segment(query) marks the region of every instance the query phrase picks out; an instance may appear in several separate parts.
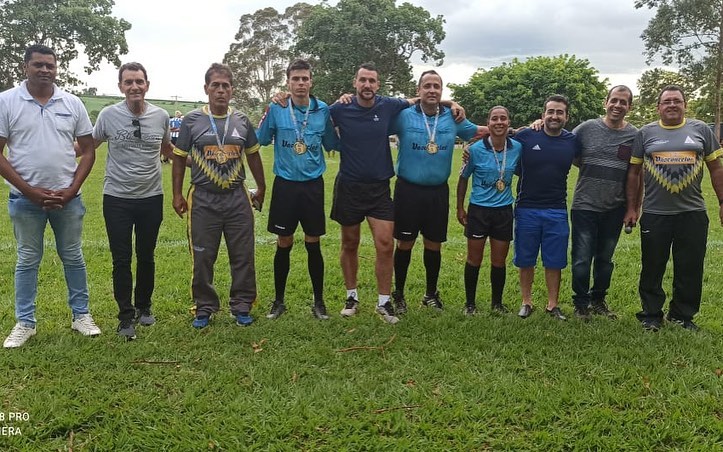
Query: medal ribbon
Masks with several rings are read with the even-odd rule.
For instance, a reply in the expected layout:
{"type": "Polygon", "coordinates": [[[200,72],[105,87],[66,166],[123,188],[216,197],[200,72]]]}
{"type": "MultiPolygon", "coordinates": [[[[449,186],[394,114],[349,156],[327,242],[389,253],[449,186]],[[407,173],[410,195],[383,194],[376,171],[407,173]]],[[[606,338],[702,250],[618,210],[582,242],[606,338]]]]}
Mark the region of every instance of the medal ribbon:
{"type": "Polygon", "coordinates": [[[494,147],[490,138],[489,143],[496,162],[499,173],[499,179],[497,180],[502,180],[504,183],[504,176],[506,164],[506,159],[507,141],[505,138],[505,143],[502,151],[503,157],[501,165],[497,156],[497,152],[494,147]]]}
{"type": "Polygon", "coordinates": [[[215,120],[211,112],[209,106],[208,111],[208,115],[219,149],[219,150],[223,151],[228,130],[229,124],[229,119],[231,111],[230,106],[227,112],[224,128],[224,132],[223,137],[219,138],[218,130],[216,125],[215,120]]]}
{"type": "Polygon", "coordinates": [[[438,104],[437,106],[434,123],[432,130],[428,123],[426,114],[420,106],[420,110],[423,120],[430,142],[433,143],[435,142],[435,138],[439,115],[440,108],[438,104]]]}
{"type": "Polygon", "coordinates": [[[304,142],[303,135],[306,128],[308,124],[308,119],[311,108],[311,101],[309,98],[309,104],[306,110],[302,124],[301,129],[297,129],[297,122],[294,111],[293,103],[290,99],[288,108],[290,113],[290,116],[295,133],[296,134],[297,142],[304,142]]]}

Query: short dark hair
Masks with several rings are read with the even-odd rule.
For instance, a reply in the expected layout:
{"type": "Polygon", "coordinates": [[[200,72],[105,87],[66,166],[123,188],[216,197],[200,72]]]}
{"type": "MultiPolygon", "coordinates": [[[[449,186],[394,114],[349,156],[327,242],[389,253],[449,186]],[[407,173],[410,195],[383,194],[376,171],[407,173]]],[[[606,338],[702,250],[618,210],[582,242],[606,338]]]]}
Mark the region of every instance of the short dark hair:
{"type": "Polygon", "coordinates": [[[365,70],[372,71],[376,72],[378,77],[379,73],[378,70],[373,62],[365,62],[360,65],[357,70],[355,74],[355,79],[358,74],[359,70],[363,69],[365,70]]]}
{"type": "Polygon", "coordinates": [[[132,71],[142,71],[144,75],[145,80],[148,80],[147,72],[143,65],[137,62],[130,62],[124,64],[119,68],[118,73],[118,78],[119,82],[122,82],[122,76],[123,72],[127,70],[132,71]]]}
{"type": "Polygon", "coordinates": [[[657,103],[660,104],[660,101],[664,92],[669,91],[676,91],[681,93],[684,102],[687,103],[686,95],[685,94],[683,88],[678,85],[672,84],[670,85],[666,85],[660,92],[658,96],[657,103]]]}
{"type": "Polygon", "coordinates": [[[442,79],[441,75],[434,70],[427,70],[422,73],[419,78],[417,86],[418,88],[421,86],[422,80],[426,75],[435,75],[439,77],[441,83],[442,79]]]}
{"type": "Polygon", "coordinates": [[[286,70],[287,79],[289,78],[291,71],[300,70],[307,70],[311,73],[311,67],[310,63],[306,60],[302,59],[298,59],[289,64],[286,70]]]}
{"type": "Polygon", "coordinates": [[[493,111],[497,109],[503,109],[506,113],[508,117],[508,119],[511,119],[511,116],[509,110],[505,107],[501,105],[496,105],[498,106],[494,106],[488,111],[487,120],[488,122],[490,118],[493,111]]]}
{"type": "Polygon", "coordinates": [[[233,84],[233,74],[229,66],[225,64],[213,63],[208,69],[205,74],[205,83],[207,86],[210,82],[211,76],[214,73],[222,74],[227,76],[232,86],[233,84]]]}
{"type": "Polygon", "coordinates": [[[37,53],[47,55],[52,55],[55,61],[57,62],[57,58],[56,54],[53,49],[47,46],[40,44],[33,44],[26,48],[24,55],[24,63],[28,63],[32,57],[32,53],[37,53]]]}
{"type": "Polygon", "coordinates": [[[622,91],[626,91],[628,94],[629,100],[629,104],[632,105],[633,101],[633,95],[632,91],[628,86],[624,85],[614,85],[608,92],[605,100],[608,101],[613,91],[618,90],[622,91]]]}
{"type": "Polygon", "coordinates": [[[550,102],[557,102],[562,103],[564,104],[566,109],[566,113],[569,113],[569,103],[568,98],[564,96],[559,94],[555,94],[548,96],[544,103],[544,110],[548,109],[547,108],[547,104],[550,102]]]}

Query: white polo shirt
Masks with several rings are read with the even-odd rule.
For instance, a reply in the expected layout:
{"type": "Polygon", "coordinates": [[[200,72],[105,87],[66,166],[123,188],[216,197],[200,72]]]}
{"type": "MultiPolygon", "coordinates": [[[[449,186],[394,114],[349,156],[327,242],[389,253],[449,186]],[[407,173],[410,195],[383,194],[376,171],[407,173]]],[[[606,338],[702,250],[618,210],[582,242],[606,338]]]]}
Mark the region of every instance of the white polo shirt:
{"type": "MultiPolygon", "coordinates": [[[[0,93],[0,137],[6,138],[8,150],[8,161],[21,178],[31,186],[54,190],[64,189],[71,185],[77,166],[75,153],[73,145],[75,137],[91,135],[93,128],[86,110],[81,100],[77,97],[62,90],[54,84],[54,94],[45,106],[38,103],[27,90],[25,80],[20,86],[0,93]]],[[[20,192],[11,185],[11,190],[16,193],[20,192]]]]}

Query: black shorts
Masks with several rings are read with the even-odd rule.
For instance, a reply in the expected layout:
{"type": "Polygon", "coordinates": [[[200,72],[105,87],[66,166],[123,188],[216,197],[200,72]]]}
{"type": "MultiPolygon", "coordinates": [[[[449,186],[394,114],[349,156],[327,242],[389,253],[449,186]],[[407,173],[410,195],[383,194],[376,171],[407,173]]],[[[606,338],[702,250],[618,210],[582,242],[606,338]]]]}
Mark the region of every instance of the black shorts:
{"type": "Polygon", "coordinates": [[[433,242],[441,243],[447,241],[447,234],[449,207],[449,188],[447,183],[433,186],[424,186],[411,183],[398,177],[395,185],[394,196],[394,238],[403,241],[410,241],[415,240],[420,231],[424,238],[433,242]]]}
{"type": "Polygon", "coordinates": [[[280,236],[292,236],[300,222],[305,235],[315,237],[324,235],[326,221],[324,211],[324,184],[322,176],[314,180],[298,182],[287,180],[277,176],[274,181],[270,206],[267,231],[280,236]]]}
{"type": "Polygon", "coordinates": [[[338,175],[335,182],[331,214],[331,218],[343,226],[350,226],[360,224],[366,217],[370,217],[381,220],[393,221],[394,217],[392,200],[390,194],[389,181],[366,183],[344,181],[338,175]]]}
{"type": "Polygon", "coordinates": [[[511,242],[513,238],[513,210],[511,205],[500,207],[485,207],[469,204],[467,214],[467,225],[465,228],[465,236],[469,239],[483,239],[487,237],[501,241],[511,242]]]}

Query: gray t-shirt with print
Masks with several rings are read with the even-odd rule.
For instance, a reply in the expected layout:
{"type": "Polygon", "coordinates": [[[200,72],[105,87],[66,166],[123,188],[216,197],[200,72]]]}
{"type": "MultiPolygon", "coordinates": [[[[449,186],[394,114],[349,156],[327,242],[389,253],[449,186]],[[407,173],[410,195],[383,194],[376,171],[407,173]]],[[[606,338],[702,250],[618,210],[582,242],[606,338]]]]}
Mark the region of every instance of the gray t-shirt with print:
{"type": "Polygon", "coordinates": [[[169,130],[169,114],[164,110],[146,102],[143,114],[136,116],[130,111],[125,101],[103,108],[98,117],[93,133],[94,140],[108,142],[108,152],[103,193],[112,196],[131,199],[141,199],[162,194],[162,183],[160,153],[161,143],[170,141],[169,130]]]}

